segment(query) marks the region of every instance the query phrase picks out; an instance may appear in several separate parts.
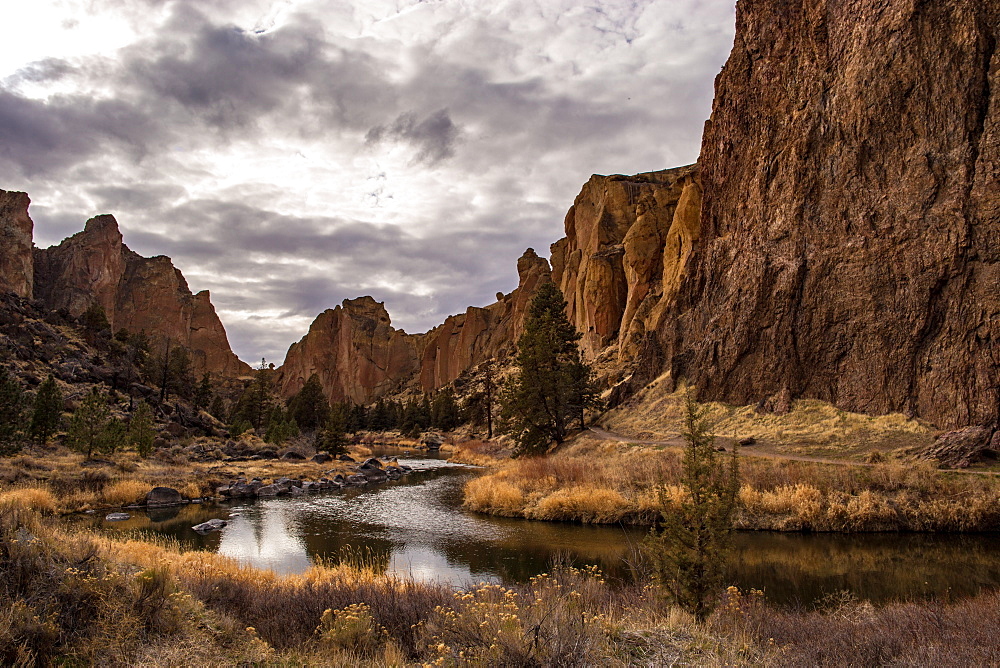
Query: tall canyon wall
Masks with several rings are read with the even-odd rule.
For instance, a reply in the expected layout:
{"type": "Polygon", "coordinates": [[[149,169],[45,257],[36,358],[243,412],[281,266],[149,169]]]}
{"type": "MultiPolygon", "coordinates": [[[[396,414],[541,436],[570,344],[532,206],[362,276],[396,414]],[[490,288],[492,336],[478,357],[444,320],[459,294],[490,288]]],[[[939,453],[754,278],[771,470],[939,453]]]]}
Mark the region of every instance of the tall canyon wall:
{"type": "Polygon", "coordinates": [[[704,192],[700,246],[691,270],[659,331],[671,372],[696,382],[703,397],[745,404],[773,395],[822,398],[844,408],[869,413],[903,411],[944,427],[995,423],[1000,415],[1000,55],[1000,3],[996,0],[850,0],[740,0],[734,49],[716,84],[714,110],[704,135],[700,162],[704,192]]]}

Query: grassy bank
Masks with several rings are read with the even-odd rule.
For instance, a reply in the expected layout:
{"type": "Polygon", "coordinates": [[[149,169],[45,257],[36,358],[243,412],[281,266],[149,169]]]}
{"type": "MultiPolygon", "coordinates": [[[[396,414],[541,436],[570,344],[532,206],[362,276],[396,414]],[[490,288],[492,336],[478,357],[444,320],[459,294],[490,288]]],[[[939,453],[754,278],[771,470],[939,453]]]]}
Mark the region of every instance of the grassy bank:
{"type": "MultiPolygon", "coordinates": [[[[15,497],[30,498],[34,507],[45,513],[58,514],[119,507],[143,499],[148,491],[157,486],[173,487],[189,499],[214,496],[217,486],[239,476],[258,477],[267,482],[283,477],[317,479],[332,471],[348,473],[347,464],[335,460],[320,464],[307,460],[255,460],[239,462],[192,461],[180,452],[144,459],[132,452],[117,453],[107,460],[88,460],[82,455],[61,447],[36,450],[10,458],[0,458],[0,507],[15,497]]],[[[365,446],[355,446],[350,453],[359,460],[371,453],[365,446]]]]}
{"type": "MultiPolygon", "coordinates": [[[[870,467],[855,467],[805,462],[747,458],[741,460],[740,508],[736,528],[787,531],[1000,531],[1000,482],[993,477],[948,473],[935,470],[929,464],[886,461],[870,467]]],[[[471,510],[503,516],[596,523],[652,524],[660,510],[660,488],[670,500],[680,496],[681,449],[628,445],[579,437],[575,442],[552,456],[511,460],[498,465],[496,471],[467,483],[464,504],[471,510]]]]}
{"type": "Polygon", "coordinates": [[[300,576],[283,576],[247,568],[212,553],[179,551],[173,544],[115,540],[84,532],[68,531],[15,503],[9,503],[0,513],[0,655],[3,665],[248,665],[567,665],[868,665],[886,663],[933,665],[986,665],[1000,659],[1000,640],[991,631],[1000,621],[1000,597],[990,594],[954,603],[901,603],[879,608],[840,597],[812,610],[778,610],[757,595],[747,595],[733,588],[720,593],[719,607],[703,625],[662,601],[649,586],[609,587],[596,569],[559,567],[520,586],[481,585],[464,592],[385,576],[365,564],[318,565],[300,576]]]}

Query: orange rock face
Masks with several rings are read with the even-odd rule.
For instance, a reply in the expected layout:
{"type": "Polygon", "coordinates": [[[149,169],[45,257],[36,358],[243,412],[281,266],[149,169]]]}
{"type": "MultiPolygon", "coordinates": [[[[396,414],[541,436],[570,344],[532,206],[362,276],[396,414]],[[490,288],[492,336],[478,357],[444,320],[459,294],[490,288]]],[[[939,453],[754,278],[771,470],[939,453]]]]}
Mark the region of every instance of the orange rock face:
{"type": "Polygon", "coordinates": [[[191,350],[194,369],[199,373],[206,371],[227,376],[235,376],[250,373],[250,368],[232,353],[223,327],[205,291],[193,296],[180,270],[175,268],[167,256],[144,258],[130,250],[124,243],[114,216],[102,215],[88,221],[84,230],[50,249],[36,249],[34,260],[35,296],[52,309],[66,308],[73,316],[79,316],[95,301],[103,307],[114,332],[121,328],[134,332],[146,332],[154,346],[164,345],[167,339],[191,350]]]}
{"type": "Polygon", "coordinates": [[[582,333],[581,346],[586,357],[592,359],[608,346],[620,342],[622,359],[631,358],[645,333],[654,330],[661,312],[661,302],[674,296],[698,235],[701,194],[697,165],[631,176],[593,176],[583,188],[565,219],[565,237],[552,245],[553,279],[564,293],[568,303],[567,315],[582,333]]]}
{"type": "Polygon", "coordinates": [[[418,347],[419,338],[393,328],[384,304],[366,296],[344,302],[338,307],[324,311],[313,322],[308,333],[298,342],[291,346],[279,371],[279,380],[282,396],[290,396],[299,391],[311,374],[318,374],[328,400],[366,403],[378,396],[399,389],[418,372],[420,365],[418,347]]]}
{"type": "Polygon", "coordinates": [[[29,199],[26,193],[0,190],[0,290],[11,292],[28,299],[33,298],[33,223],[28,214],[29,199]]]}
{"type": "Polygon", "coordinates": [[[319,315],[301,340],[291,346],[279,371],[281,394],[286,397],[296,394],[313,373],[317,373],[329,400],[367,403],[383,395],[409,387],[430,391],[453,381],[464,371],[486,360],[509,352],[523,328],[524,315],[531,297],[540,282],[550,280],[549,263],[529,248],[518,262],[519,287],[508,295],[498,295],[498,302],[483,308],[470,307],[464,314],[449,317],[443,324],[424,334],[409,334],[393,328],[383,304],[368,296],[344,301],[342,305],[319,315]]]}
{"type": "Polygon", "coordinates": [[[906,412],[945,428],[1000,423],[1000,48],[1000,3],[995,0],[857,0],[853,2],[740,0],[737,15],[737,33],[730,59],[717,80],[713,114],[704,134],[700,161],[704,191],[699,250],[661,334],[669,370],[696,382],[702,397],[748,405],[778,394],[823,399],[849,410],[869,413],[906,412]]]}

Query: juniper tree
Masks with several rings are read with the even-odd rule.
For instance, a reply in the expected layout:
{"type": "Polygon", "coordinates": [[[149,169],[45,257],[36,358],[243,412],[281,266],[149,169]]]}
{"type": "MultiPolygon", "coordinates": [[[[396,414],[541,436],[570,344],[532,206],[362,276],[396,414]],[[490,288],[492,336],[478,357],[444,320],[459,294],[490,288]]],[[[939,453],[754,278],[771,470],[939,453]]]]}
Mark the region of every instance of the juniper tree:
{"type": "Polygon", "coordinates": [[[41,445],[47,442],[50,437],[58,430],[62,418],[63,404],[63,396],[51,373],[40,386],[33,401],[29,431],[31,438],[37,443],[41,445]]]}
{"type": "Polygon", "coordinates": [[[730,548],[730,534],[737,501],[739,479],[737,449],[735,444],[727,462],[717,455],[714,440],[706,425],[704,407],[699,407],[690,391],[685,402],[685,444],[681,480],[683,494],[678,502],[668,498],[665,486],[659,489],[661,517],[644,542],[645,551],[652,563],[657,584],[679,605],[703,622],[711,610],[712,598],[722,583],[726,558],[730,548]]]}
{"type": "Polygon", "coordinates": [[[501,396],[501,420],[505,431],[513,436],[521,452],[544,452],[551,442],[562,443],[568,434],[572,421],[578,417],[582,425],[583,411],[594,404],[596,396],[589,367],[583,360],[577,343],[581,336],[565,316],[566,303],[560,290],[553,283],[545,283],[538,290],[531,303],[525,322],[525,329],[518,341],[518,351],[515,360],[517,370],[505,384],[501,396]]]}
{"type": "Polygon", "coordinates": [[[210,373],[206,371],[203,375],[200,382],[195,390],[193,402],[196,407],[203,410],[207,409],[212,400],[213,390],[210,373]]]}

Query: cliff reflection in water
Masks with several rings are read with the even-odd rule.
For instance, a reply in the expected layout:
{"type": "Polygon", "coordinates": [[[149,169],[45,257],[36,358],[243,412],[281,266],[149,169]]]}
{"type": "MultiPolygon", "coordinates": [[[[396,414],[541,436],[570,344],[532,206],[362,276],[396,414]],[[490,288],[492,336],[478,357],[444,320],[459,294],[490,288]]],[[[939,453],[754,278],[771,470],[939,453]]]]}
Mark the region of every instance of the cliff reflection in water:
{"type": "MultiPolygon", "coordinates": [[[[565,557],[577,564],[596,564],[613,579],[630,580],[635,551],[645,534],[643,529],[608,526],[591,526],[490,517],[466,512],[461,507],[462,486],[479,471],[431,459],[411,459],[402,461],[422,470],[396,482],[317,495],[270,499],[234,505],[192,505],[148,515],[137,513],[127,522],[107,523],[100,516],[79,519],[109,531],[144,531],[176,538],[184,548],[218,551],[248,565],[290,574],[305,571],[316,558],[334,560],[349,555],[399,575],[460,586],[482,580],[507,582],[522,581],[549,569],[554,558],[565,557]],[[189,528],[214,516],[230,521],[222,532],[200,536],[189,528]]],[[[730,566],[729,581],[745,589],[763,589],[772,602],[810,604],[826,595],[844,590],[874,602],[908,598],[959,597],[1000,586],[1000,538],[993,535],[804,534],[740,533],[734,537],[737,549],[730,566]]]]}

